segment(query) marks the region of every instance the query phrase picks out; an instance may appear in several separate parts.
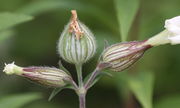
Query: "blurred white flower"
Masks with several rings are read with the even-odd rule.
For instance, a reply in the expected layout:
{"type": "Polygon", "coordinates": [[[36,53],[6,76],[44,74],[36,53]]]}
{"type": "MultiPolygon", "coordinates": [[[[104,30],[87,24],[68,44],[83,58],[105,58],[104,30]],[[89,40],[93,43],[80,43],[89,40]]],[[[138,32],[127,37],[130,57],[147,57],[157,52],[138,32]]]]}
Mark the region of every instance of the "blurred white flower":
{"type": "Polygon", "coordinates": [[[167,19],[165,22],[165,26],[164,26],[167,30],[175,35],[180,34],[180,16],[175,17],[170,19],[167,19]]]}
{"type": "Polygon", "coordinates": [[[153,46],[157,46],[167,44],[169,43],[173,45],[178,44],[180,44],[180,16],[175,17],[170,19],[167,19],[165,22],[164,28],[165,26],[165,30],[161,32],[147,40],[147,42],[145,44],[153,46]]]}
{"type": "Polygon", "coordinates": [[[172,18],[165,21],[165,26],[164,26],[168,32],[168,39],[170,42],[170,43],[174,45],[175,44],[180,44],[180,16],[178,16],[173,18],[172,18]]]}
{"type": "Polygon", "coordinates": [[[169,39],[171,44],[173,45],[178,44],[180,44],[180,35],[175,35],[177,36],[171,36],[167,38],[169,39]]]}

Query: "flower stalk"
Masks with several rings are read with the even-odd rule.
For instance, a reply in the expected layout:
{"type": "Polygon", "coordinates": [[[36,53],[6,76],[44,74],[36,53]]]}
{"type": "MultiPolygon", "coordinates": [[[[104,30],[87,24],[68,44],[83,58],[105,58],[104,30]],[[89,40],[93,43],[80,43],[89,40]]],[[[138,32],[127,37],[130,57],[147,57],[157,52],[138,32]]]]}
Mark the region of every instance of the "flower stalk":
{"type": "Polygon", "coordinates": [[[88,90],[92,83],[96,77],[96,75],[97,77],[100,72],[100,70],[96,68],[92,73],[90,77],[86,83],[84,87],[87,91],[88,90]]]}
{"type": "Polygon", "coordinates": [[[106,63],[100,62],[92,73],[91,75],[87,81],[84,86],[84,87],[87,91],[91,86],[96,77],[102,72],[100,71],[111,66],[109,63],[106,63]]]}
{"type": "Polygon", "coordinates": [[[80,94],[79,97],[79,108],[86,108],[86,94],[80,94]]]}
{"type": "Polygon", "coordinates": [[[83,87],[84,83],[83,82],[82,69],[82,64],[76,64],[75,66],[76,68],[78,80],[79,87],[83,87]]]}
{"type": "Polygon", "coordinates": [[[75,65],[76,69],[78,78],[78,86],[79,84],[78,88],[77,92],[76,92],[79,98],[79,108],[86,108],[86,94],[87,90],[85,89],[83,80],[82,71],[82,64],[77,64],[75,65]]]}

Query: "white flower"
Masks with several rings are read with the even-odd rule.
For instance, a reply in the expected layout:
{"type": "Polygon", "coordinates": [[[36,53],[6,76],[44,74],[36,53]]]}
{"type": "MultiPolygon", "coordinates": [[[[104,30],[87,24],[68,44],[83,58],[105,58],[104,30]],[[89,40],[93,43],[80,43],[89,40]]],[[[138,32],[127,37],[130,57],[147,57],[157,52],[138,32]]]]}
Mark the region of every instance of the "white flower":
{"type": "Polygon", "coordinates": [[[165,22],[164,28],[165,26],[165,30],[164,30],[156,35],[147,40],[148,41],[144,44],[147,44],[153,46],[157,46],[167,44],[169,43],[173,45],[178,44],[180,44],[180,16],[175,17],[170,19],[167,19],[165,22]]]}
{"type": "Polygon", "coordinates": [[[173,45],[178,44],[180,44],[180,35],[175,35],[177,36],[171,36],[167,38],[169,39],[171,44],[173,45]]]}
{"type": "Polygon", "coordinates": [[[172,18],[165,21],[165,26],[164,26],[168,32],[168,37],[167,37],[170,42],[170,43],[174,45],[175,44],[180,44],[180,16],[179,16],[172,18]]]}

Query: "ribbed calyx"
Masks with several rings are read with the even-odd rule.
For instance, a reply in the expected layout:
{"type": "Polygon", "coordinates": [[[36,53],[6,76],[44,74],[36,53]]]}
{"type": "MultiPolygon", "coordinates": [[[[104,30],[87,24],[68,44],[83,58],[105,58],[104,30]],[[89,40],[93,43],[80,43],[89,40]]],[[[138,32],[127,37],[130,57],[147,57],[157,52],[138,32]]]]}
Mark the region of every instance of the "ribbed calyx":
{"type": "Polygon", "coordinates": [[[56,68],[44,67],[20,67],[16,65],[13,63],[9,64],[6,64],[4,70],[3,70],[6,74],[11,75],[13,74],[27,78],[30,80],[43,85],[51,87],[61,87],[67,84],[67,82],[72,80],[71,76],[68,75],[68,74],[61,70],[56,68]]]}
{"type": "Polygon", "coordinates": [[[103,62],[108,63],[112,66],[109,67],[110,70],[114,71],[118,71],[118,72],[122,71],[127,68],[131,66],[133,64],[140,58],[141,58],[144,53],[147,49],[151,48],[151,46],[149,45],[144,45],[145,41],[137,42],[139,41],[134,41],[130,42],[122,43],[115,44],[111,46],[106,49],[105,50],[102,54],[102,58],[101,58],[103,62]]]}
{"type": "Polygon", "coordinates": [[[72,17],[70,21],[65,27],[60,37],[58,44],[58,52],[63,59],[68,62],[71,63],[75,64],[84,63],[90,59],[95,54],[96,48],[96,44],[95,39],[93,34],[86,25],[85,25],[78,20],[76,11],[74,10],[72,10],[72,17]]]}

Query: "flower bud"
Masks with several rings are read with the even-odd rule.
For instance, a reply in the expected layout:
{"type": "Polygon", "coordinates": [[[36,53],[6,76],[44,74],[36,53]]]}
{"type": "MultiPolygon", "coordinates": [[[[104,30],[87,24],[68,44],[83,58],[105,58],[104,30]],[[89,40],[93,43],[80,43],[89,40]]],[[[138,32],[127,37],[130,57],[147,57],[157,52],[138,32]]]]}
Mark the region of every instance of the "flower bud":
{"type": "Polygon", "coordinates": [[[14,64],[14,62],[10,64],[5,64],[5,67],[3,71],[7,74],[10,75],[14,74],[20,76],[27,78],[28,78],[28,79],[43,85],[53,87],[61,87],[67,84],[66,83],[65,81],[70,81],[71,79],[71,77],[63,71],[59,69],[55,68],[45,67],[20,67],[14,64]]]}
{"type": "Polygon", "coordinates": [[[129,67],[139,59],[143,55],[145,51],[151,47],[150,45],[144,45],[144,43],[145,41],[140,42],[136,41],[132,41],[132,42],[121,43],[115,44],[111,46],[106,49],[105,50],[102,55],[102,61],[106,63],[109,63],[110,65],[109,69],[113,71],[119,71],[119,72],[124,70],[125,69],[129,67]]]}
{"type": "Polygon", "coordinates": [[[92,57],[95,53],[96,49],[96,45],[95,41],[94,36],[90,30],[82,23],[77,19],[77,15],[75,10],[72,10],[72,17],[69,23],[65,26],[64,30],[61,35],[59,40],[58,47],[58,51],[61,57],[66,61],[70,63],[76,64],[83,63],[84,63],[92,57]]]}

